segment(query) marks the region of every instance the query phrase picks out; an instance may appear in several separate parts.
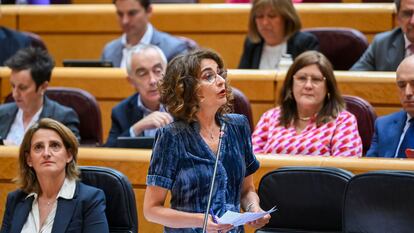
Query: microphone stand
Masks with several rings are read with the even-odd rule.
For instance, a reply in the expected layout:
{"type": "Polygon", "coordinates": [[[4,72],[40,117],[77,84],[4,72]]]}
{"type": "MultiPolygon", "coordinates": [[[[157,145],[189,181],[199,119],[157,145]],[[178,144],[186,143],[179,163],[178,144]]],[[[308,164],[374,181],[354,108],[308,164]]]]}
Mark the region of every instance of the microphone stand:
{"type": "Polygon", "coordinates": [[[217,153],[214,167],[213,174],[211,181],[207,206],[205,211],[203,227],[203,233],[205,233],[207,225],[209,212],[211,204],[211,202],[216,175],[218,163],[221,152],[221,143],[224,132],[225,123],[223,123],[220,129],[219,139],[218,146],[218,151],[217,153]]]}

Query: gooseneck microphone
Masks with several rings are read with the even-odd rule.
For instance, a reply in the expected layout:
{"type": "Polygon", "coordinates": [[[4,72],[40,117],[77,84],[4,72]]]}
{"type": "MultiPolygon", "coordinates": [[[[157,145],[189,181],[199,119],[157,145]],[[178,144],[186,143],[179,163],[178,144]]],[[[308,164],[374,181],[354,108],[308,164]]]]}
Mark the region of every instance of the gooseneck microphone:
{"type": "Polygon", "coordinates": [[[216,175],[218,163],[221,152],[221,146],[222,138],[224,134],[224,130],[225,124],[224,121],[220,129],[218,145],[218,149],[215,162],[212,179],[211,178],[211,183],[210,187],[208,200],[207,205],[205,212],[204,218],[203,229],[203,233],[205,233],[207,225],[209,212],[210,210],[211,202],[213,191],[216,175]]]}

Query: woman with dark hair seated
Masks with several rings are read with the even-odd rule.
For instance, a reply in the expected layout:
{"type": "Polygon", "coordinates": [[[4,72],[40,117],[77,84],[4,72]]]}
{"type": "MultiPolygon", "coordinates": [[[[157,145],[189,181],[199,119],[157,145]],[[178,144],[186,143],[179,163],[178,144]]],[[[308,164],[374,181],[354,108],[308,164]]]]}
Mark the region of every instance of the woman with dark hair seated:
{"type": "MultiPolygon", "coordinates": [[[[262,211],[259,204],[259,198],[255,191],[252,174],[260,167],[252,151],[250,133],[248,121],[243,115],[229,114],[229,102],[232,98],[231,90],[227,82],[223,61],[217,53],[207,50],[199,50],[174,58],[169,64],[164,78],[160,85],[161,101],[167,109],[175,118],[174,122],[160,129],[157,134],[147,178],[147,187],[144,200],[144,215],[149,221],[165,225],[165,232],[202,232],[204,213],[207,209],[210,184],[213,175],[216,156],[219,156],[218,164],[211,203],[211,212],[221,217],[227,210],[239,212],[242,207],[245,211],[256,212],[262,211]],[[164,206],[168,191],[172,194],[170,207],[164,206]]],[[[235,227],[228,224],[216,224],[210,214],[207,224],[207,232],[243,232],[243,226],[235,227]]],[[[270,214],[248,224],[258,229],[269,221],[270,214]]]]}
{"type": "Polygon", "coordinates": [[[312,34],[305,32],[300,32],[301,26],[300,19],[293,5],[291,0],[254,0],[250,11],[249,22],[248,36],[245,41],[243,53],[238,68],[243,69],[278,69],[291,64],[292,60],[296,58],[299,54],[308,50],[319,50],[319,43],[317,38],[312,34]]]}
{"type": "Polygon", "coordinates": [[[265,112],[259,121],[253,134],[253,147],[255,153],[289,154],[335,156],[362,156],[362,145],[355,116],[345,110],[345,104],[337,86],[331,63],[323,54],[315,51],[308,51],[296,58],[286,75],[279,100],[280,106],[265,112]]]}
{"type": "Polygon", "coordinates": [[[62,124],[49,118],[44,118],[27,130],[21,145],[19,153],[19,173],[16,180],[20,188],[8,195],[4,216],[0,233],[53,233],[57,232],[84,233],[109,233],[108,226],[105,214],[105,196],[103,191],[78,182],[79,172],[77,165],[78,141],[72,132],[62,124]]]}

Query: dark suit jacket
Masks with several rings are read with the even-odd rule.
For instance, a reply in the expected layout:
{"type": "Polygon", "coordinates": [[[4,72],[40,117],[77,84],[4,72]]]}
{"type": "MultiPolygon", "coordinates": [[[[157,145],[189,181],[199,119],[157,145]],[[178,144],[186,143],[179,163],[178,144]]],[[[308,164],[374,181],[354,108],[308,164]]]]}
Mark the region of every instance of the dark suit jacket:
{"type": "MultiPolygon", "coordinates": [[[[293,60],[299,55],[304,52],[308,50],[319,50],[319,43],[317,38],[313,34],[305,32],[297,32],[288,39],[287,44],[287,53],[291,55],[293,60]]],[[[252,43],[249,38],[246,38],[244,45],[244,49],[239,65],[238,69],[259,69],[260,61],[264,44],[264,40],[258,43],[252,43]]]]}
{"type": "MultiPolygon", "coordinates": [[[[168,61],[169,61],[177,55],[187,51],[187,47],[186,42],[182,40],[169,34],[159,31],[154,28],[153,33],[151,40],[151,44],[158,46],[162,50],[168,61]]],[[[101,57],[102,60],[106,60],[111,61],[114,67],[120,67],[122,56],[123,45],[120,37],[106,44],[103,53],[101,57]]]]}
{"type": "Polygon", "coordinates": [[[405,45],[404,36],[401,28],[396,28],[396,29],[376,35],[373,41],[368,48],[361,57],[351,68],[351,70],[370,71],[396,71],[398,66],[405,56],[405,45]]]}
{"type": "Polygon", "coordinates": [[[112,123],[111,127],[107,141],[104,146],[107,147],[117,147],[117,138],[120,136],[125,136],[127,137],[131,135],[129,131],[130,127],[143,118],[143,110],[139,109],[137,103],[138,99],[138,95],[137,93],[133,95],[122,101],[112,109],[111,119],[112,123]]]}
{"type": "MultiPolygon", "coordinates": [[[[79,120],[77,115],[75,111],[71,108],[62,105],[46,97],[45,96],[43,105],[43,109],[38,119],[47,118],[51,118],[60,122],[68,127],[75,135],[80,140],[79,129],[79,120]]],[[[13,102],[0,105],[0,139],[6,138],[9,132],[17,113],[18,109],[17,105],[13,102]]]]}
{"type": "MultiPolygon", "coordinates": [[[[107,220],[105,214],[105,196],[102,190],[77,182],[74,198],[70,200],[59,198],[57,204],[57,209],[52,229],[52,233],[107,233],[109,232],[107,220]]],[[[32,208],[33,196],[26,199],[27,193],[20,190],[17,190],[8,194],[2,226],[0,233],[20,233],[32,208]]]]}
{"type": "MultiPolygon", "coordinates": [[[[371,145],[366,155],[368,157],[394,157],[401,135],[407,119],[407,112],[403,111],[399,111],[385,116],[379,117],[375,122],[375,131],[372,140],[371,145]]],[[[400,156],[405,158],[405,155],[400,156]]]]}
{"type": "Polygon", "coordinates": [[[5,61],[12,56],[19,50],[26,47],[30,46],[31,42],[31,39],[27,36],[19,32],[2,27],[0,27],[0,66],[3,66],[5,61]]]}

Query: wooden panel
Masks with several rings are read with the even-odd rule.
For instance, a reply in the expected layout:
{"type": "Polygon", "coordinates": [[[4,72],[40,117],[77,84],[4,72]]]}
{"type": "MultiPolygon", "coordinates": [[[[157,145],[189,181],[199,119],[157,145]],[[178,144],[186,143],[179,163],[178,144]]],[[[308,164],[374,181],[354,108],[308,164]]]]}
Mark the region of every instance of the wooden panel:
{"type": "Polygon", "coordinates": [[[116,105],[123,100],[115,101],[107,101],[101,100],[103,101],[99,101],[99,103],[101,110],[102,121],[103,131],[103,142],[107,142],[106,141],[109,135],[109,131],[111,126],[111,116],[112,108],[116,105]]]}
{"type": "Polygon", "coordinates": [[[254,125],[256,125],[260,119],[260,118],[263,114],[264,113],[268,110],[275,107],[275,106],[276,105],[268,103],[270,104],[262,103],[264,104],[258,103],[255,103],[251,104],[253,115],[253,121],[254,125]]]}
{"type": "Polygon", "coordinates": [[[304,28],[311,27],[319,27],[323,25],[325,27],[351,27],[361,31],[367,34],[382,32],[385,28],[390,29],[394,26],[394,6],[392,3],[386,4],[356,4],[340,3],[338,4],[320,3],[318,4],[297,4],[295,5],[300,15],[304,28]]]}
{"type": "Polygon", "coordinates": [[[17,13],[15,9],[14,8],[10,9],[11,8],[6,8],[0,5],[0,25],[4,27],[7,27],[11,29],[18,29],[17,24],[17,13]]]}
{"type": "Polygon", "coordinates": [[[104,47],[106,43],[120,36],[117,34],[104,33],[94,34],[77,33],[63,34],[53,34],[40,32],[38,34],[46,44],[48,49],[49,53],[52,54],[55,60],[56,66],[63,66],[62,62],[65,59],[100,59],[104,47]]]}
{"type": "Polygon", "coordinates": [[[20,9],[19,14],[19,25],[21,29],[31,31],[37,33],[41,32],[43,33],[47,32],[52,33],[63,33],[74,32],[78,33],[83,32],[90,34],[96,33],[121,32],[116,19],[115,8],[113,4],[106,4],[104,5],[51,5],[38,7],[34,6],[28,6],[20,9]]]}

